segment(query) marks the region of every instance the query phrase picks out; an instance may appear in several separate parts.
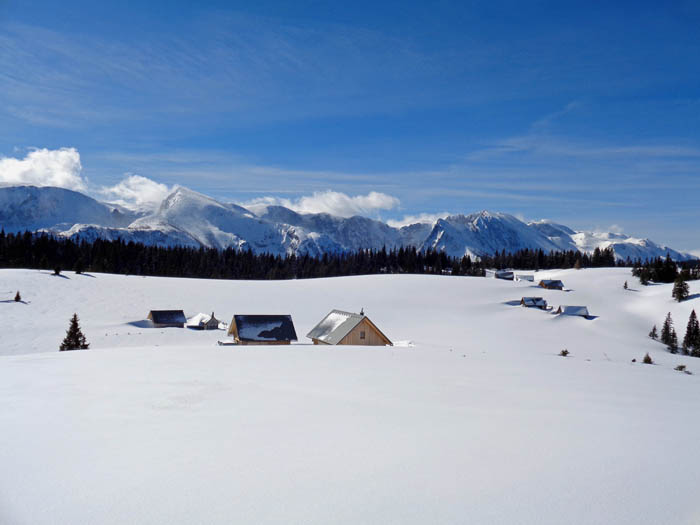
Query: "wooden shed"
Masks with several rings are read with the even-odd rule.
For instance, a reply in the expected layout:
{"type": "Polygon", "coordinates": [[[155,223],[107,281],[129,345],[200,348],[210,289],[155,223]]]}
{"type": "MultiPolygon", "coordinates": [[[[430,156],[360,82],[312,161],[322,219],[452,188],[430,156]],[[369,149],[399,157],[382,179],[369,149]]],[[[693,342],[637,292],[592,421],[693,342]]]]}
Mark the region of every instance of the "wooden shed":
{"type": "Polygon", "coordinates": [[[189,319],[188,318],[187,327],[195,330],[218,330],[220,321],[214,316],[214,311],[210,316],[205,314],[198,314],[189,319]]]}
{"type": "Polygon", "coordinates": [[[561,305],[555,313],[560,315],[577,316],[588,318],[590,315],[588,310],[586,306],[569,306],[561,305]]]}
{"type": "Polygon", "coordinates": [[[547,301],[541,297],[522,297],[520,304],[523,306],[533,308],[537,308],[545,310],[547,309],[547,301]]]}
{"type": "Polygon", "coordinates": [[[291,315],[234,315],[227,334],[233,336],[235,343],[243,345],[289,345],[292,341],[296,341],[297,337],[291,315]]]}
{"type": "Polygon", "coordinates": [[[183,328],[187,321],[185,316],[183,310],[150,310],[147,319],[151,321],[154,327],[158,328],[169,327],[174,327],[183,328]]]}
{"type": "Polygon", "coordinates": [[[333,310],[306,335],[312,340],[314,344],[344,345],[393,346],[392,342],[379,329],[363,312],[359,314],[337,310],[333,310]]]}
{"type": "Polygon", "coordinates": [[[546,279],[540,281],[538,286],[542,288],[554,290],[563,290],[564,288],[563,282],[560,280],[556,280],[546,279]]]}

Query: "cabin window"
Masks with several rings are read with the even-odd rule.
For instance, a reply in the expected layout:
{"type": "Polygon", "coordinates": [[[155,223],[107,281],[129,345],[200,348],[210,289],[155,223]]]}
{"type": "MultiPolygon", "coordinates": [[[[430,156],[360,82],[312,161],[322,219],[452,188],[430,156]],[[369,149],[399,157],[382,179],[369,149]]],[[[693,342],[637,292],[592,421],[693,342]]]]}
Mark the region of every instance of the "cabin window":
{"type": "Polygon", "coordinates": [[[363,340],[365,339],[365,335],[366,335],[365,331],[360,331],[360,339],[363,340]]]}

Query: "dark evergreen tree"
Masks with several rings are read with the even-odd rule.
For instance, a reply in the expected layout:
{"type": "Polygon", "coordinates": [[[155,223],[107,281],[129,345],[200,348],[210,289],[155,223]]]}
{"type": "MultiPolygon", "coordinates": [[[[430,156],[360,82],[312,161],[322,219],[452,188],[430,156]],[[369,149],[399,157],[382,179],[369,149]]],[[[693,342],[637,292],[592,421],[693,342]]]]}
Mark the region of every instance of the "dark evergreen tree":
{"type": "Polygon", "coordinates": [[[672,292],[672,296],[676,301],[681,302],[689,297],[689,286],[681,274],[675,279],[672,292]]]}
{"type": "Polygon", "coordinates": [[[626,280],[623,285],[623,287],[626,291],[628,288],[628,283],[626,280]]]}
{"type": "Polygon", "coordinates": [[[646,353],[643,359],[643,363],[646,364],[653,364],[653,360],[652,359],[648,353],[646,353]]]}
{"type": "Polygon", "coordinates": [[[659,339],[658,338],[658,334],[657,329],[655,324],[649,334],[649,337],[655,340],[659,339]]]}
{"type": "Polygon", "coordinates": [[[61,268],[59,266],[55,266],[53,272],[54,270],[54,275],[59,276],[61,272],[61,268]]]}
{"type": "Polygon", "coordinates": [[[61,351],[85,349],[89,349],[89,343],[87,343],[86,339],[80,328],[77,314],[75,314],[71,317],[69,328],[67,331],[66,336],[60,346],[59,350],[61,351]]]}
{"type": "Polygon", "coordinates": [[[684,354],[700,357],[700,326],[695,310],[692,310],[688,322],[685,335],[683,340],[682,349],[684,354]]]}
{"type": "Polygon", "coordinates": [[[674,328],[672,328],[671,331],[669,339],[668,348],[671,353],[674,354],[678,353],[678,338],[676,332],[674,328]]]}
{"type": "Polygon", "coordinates": [[[671,332],[673,328],[673,323],[670,312],[667,315],[665,320],[662,326],[661,335],[660,341],[663,343],[669,345],[670,341],[671,332]]]}
{"type": "Polygon", "coordinates": [[[19,291],[17,291],[15,296],[14,299],[15,302],[20,302],[21,300],[21,296],[19,291]]]}

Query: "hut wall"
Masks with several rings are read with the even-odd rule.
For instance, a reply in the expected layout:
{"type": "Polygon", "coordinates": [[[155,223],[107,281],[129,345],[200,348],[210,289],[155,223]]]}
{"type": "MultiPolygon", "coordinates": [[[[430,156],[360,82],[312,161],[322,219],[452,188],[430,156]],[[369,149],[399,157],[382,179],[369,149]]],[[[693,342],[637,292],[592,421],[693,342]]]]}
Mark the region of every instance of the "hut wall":
{"type": "Polygon", "coordinates": [[[381,346],[385,346],[387,342],[365,318],[358,325],[338,343],[342,345],[358,345],[381,346]],[[365,331],[365,339],[361,339],[361,332],[365,331]]]}

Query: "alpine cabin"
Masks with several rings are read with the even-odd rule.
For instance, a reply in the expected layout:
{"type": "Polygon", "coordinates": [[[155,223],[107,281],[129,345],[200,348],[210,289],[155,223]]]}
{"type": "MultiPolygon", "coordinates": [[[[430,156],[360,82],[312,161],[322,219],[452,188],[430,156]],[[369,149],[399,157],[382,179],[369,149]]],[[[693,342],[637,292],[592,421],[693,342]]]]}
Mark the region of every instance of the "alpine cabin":
{"type": "Polygon", "coordinates": [[[147,318],[155,328],[174,327],[183,328],[187,322],[187,320],[184,314],[183,310],[150,310],[147,318]]]}
{"type": "Polygon", "coordinates": [[[563,282],[560,280],[553,280],[547,279],[540,281],[538,286],[542,288],[553,290],[563,290],[564,288],[563,282]]]}
{"type": "Polygon", "coordinates": [[[291,315],[234,315],[227,334],[233,336],[235,343],[242,345],[288,345],[293,341],[297,341],[297,337],[291,315]]]}
{"type": "Polygon", "coordinates": [[[311,339],[315,345],[323,344],[328,345],[356,345],[379,346],[393,346],[392,342],[381,331],[362,311],[358,314],[339,310],[331,310],[306,336],[311,339]]]}
{"type": "Polygon", "coordinates": [[[525,307],[534,308],[538,308],[543,310],[547,310],[547,301],[541,297],[522,297],[520,304],[525,307]]]}
{"type": "Polygon", "coordinates": [[[586,306],[569,306],[561,305],[555,313],[561,315],[575,316],[579,316],[587,318],[591,316],[586,306]]]}
{"type": "Polygon", "coordinates": [[[187,321],[187,327],[194,330],[218,330],[220,321],[214,316],[214,311],[210,316],[201,313],[194,316],[187,321]]]}

